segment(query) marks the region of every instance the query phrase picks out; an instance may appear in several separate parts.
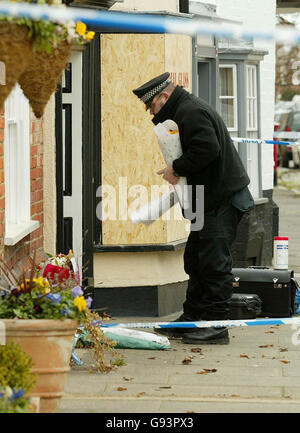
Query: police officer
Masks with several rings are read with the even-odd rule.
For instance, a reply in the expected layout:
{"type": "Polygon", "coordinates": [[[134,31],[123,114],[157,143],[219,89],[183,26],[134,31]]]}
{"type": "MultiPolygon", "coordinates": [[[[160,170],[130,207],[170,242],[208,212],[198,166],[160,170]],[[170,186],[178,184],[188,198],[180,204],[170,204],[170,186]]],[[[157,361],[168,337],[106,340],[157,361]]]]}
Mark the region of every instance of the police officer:
{"type": "MultiPolygon", "coordinates": [[[[190,195],[191,211],[183,214],[191,220],[191,228],[184,254],[184,268],[189,277],[185,301],[183,305],[183,314],[175,321],[223,320],[228,318],[230,300],[232,293],[232,258],[230,249],[235,238],[238,224],[244,213],[254,206],[253,199],[247,186],[250,182],[249,178],[224,122],[218,113],[202,99],[191,94],[180,86],[176,86],[171,82],[170,74],[167,72],[133,90],[153,116],[152,122],[156,125],[170,118],[177,123],[183,152],[182,156],[158,172],[169,183],[175,185],[180,175],[186,177],[191,190],[190,195]],[[204,225],[199,229],[194,217],[197,206],[197,185],[204,185],[204,225]]],[[[227,327],[193,328],[175,328],[158,329],[159,333],[173,337],[180,337],[184,343],[199,344],[229,344],[229,335],[227,327]]]]}

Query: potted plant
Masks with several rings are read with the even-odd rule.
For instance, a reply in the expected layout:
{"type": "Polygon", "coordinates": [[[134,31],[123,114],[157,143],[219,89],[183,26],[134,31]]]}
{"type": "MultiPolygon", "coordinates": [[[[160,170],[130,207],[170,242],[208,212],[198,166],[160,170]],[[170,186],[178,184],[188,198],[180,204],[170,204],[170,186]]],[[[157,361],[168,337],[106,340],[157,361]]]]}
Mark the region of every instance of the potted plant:
{"type": "Polygon", "coordinates": [[[44,267],[36,266],[34,253],[30,269],[17,280],[12,271],[2,261],[0,265],[1,272],[6,278],[10,287],[6,289],[2,288],[2,299],[0,299],[0,320],[4,323],[6,340],[8,342],[13,341],[19,344],[22,348],[33,360],[32,372],[38,374],[36,384],[31,395],[40,397],[40,412],[56,412],[63,394],[66,377],[70,369],[70,359],[75,332],[80,323],[84,323],[87,316],[87,310],[91,305],[92,298],[85,299],[83,290],[79,284],[78,276],[72,264],[73,256],[71,252],[65,258],[65,265],[56,266],[55,272],[51,273],[46,267],[53,264],[49,261],[44,267]],[[69,272],[67,276],[65,272],[67,268],[69,272]]]}
{"type": "Polygon", "coordinates": [[[0,413],[21,413],[38,412],[38,404],[34,405],[32,400],[27,396],[34,386],[36,378],[31,372],[32,360],[22,349],[18,344],[12,342],[8,344],[0,346],[0,413]]]}

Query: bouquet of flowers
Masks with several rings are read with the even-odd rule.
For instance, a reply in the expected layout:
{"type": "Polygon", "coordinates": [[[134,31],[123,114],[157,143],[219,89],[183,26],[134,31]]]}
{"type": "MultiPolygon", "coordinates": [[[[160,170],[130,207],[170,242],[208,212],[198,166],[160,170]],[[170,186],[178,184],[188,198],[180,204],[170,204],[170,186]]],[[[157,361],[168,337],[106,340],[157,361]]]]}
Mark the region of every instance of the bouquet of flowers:
{"type": "Polygon", "coordinates": [[[9,288],[0,288],[0,318],[11,319],[15,318],[24,319],[74,319],[82,322],[86,317],[87,309],[91,307],[92,297],[85,298],[83,290],[80,285],[79,271],[75,270],[72,263],[76,263],[72,251],[67,255],[60,254],[56,257],[51,257],[44,267],[37,266],[35,262],[35,253],[28,275],[24,271],[21,278],[17,279],[14,274],[7,266],[4,262],[0,262],[0,270],[8,282],[9,288]]]}

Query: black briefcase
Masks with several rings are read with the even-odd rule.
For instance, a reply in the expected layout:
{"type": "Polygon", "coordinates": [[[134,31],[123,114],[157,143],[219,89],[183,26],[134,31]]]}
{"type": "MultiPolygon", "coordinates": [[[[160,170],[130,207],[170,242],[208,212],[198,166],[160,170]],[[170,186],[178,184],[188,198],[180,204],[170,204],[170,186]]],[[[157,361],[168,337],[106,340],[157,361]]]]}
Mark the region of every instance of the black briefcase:
{"type": "Polygon", "coordinates": [[[244,268],[233,268],[233,293],[257,294],[262,302],[261,311],[258,315],[265,317],[289,317],[294,314],[294,306],[297,283],[295,279],[293,270],[276,270],[263,267],[257,267],[244,268]]]}
{"type": "Polygon", "coordinates": [[[233,320],[254,319],[261,313],[262,302],[258,295],[254,294],[247,294],[233,293],[231,298],[230,303],[229,319],[233,320]]]}

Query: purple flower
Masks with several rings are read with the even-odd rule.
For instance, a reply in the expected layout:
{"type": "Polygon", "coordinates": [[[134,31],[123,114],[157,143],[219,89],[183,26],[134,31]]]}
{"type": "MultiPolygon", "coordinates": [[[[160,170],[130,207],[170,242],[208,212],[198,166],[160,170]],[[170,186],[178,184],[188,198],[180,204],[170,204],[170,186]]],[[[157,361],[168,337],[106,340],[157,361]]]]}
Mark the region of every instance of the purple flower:
{"type": "Polygon", "coordinates": [[[10,293],[10,295],[16,296],[18,298],[21,294],[22,292],[17,289],[17,287],[13,287],[9,290],[11,290],[10,293]]]}
{"type": "Polygon", "coordinates": [[[48,299],[52,301],[52,305],[54,305],[60,302],[61,298],[61,295],[60,294],[56,294],[50,293],[45,296],[45,299],[48,299]]]}
{"type": "Polygon", "coordinates": [[[62,308],[60,312],[61,316],[65,316],[69,314],[70,313],[70,309],[65,307],[63,308],[62,308]]]}
{"type": "Polygon", "coordinates": [[[92,298],[89,296],[90,297],[86,298],[86,304],[87,308],[90,308],[92,303],[92,298]]]}
{"type": "Polygon", "coordinates": [[[20,389],[19,391],[16,391],[14,388],[13,393],[13,394],[11,398],[14,399],[21,398],[24,394],[24,389],[20,389]]]}
{"type": "Polygon", "coordinates": [[[82,292],[81,286],[75,286],[72,291],[73,298],[74,297],[75,297],[83,295],[83,290],[82,292]]]}

